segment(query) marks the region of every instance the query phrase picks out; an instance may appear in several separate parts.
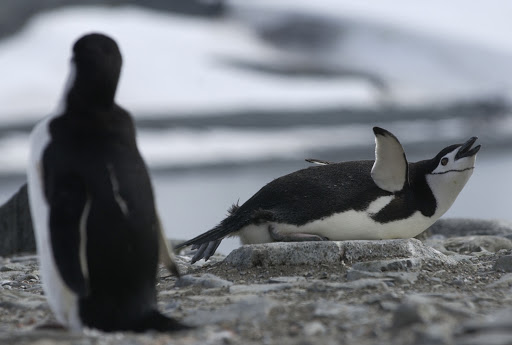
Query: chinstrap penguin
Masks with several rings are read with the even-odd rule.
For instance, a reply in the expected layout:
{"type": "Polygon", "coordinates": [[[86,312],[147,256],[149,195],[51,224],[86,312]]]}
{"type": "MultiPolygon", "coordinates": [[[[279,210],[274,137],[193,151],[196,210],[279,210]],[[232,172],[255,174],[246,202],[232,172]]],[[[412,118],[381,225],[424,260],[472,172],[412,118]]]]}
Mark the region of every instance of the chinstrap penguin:
{"type": "Polygon", "coordinates": [[[43,287],[50,306],[58,321],[72,330],[91,328],[107,331],[128,330],[138,332],[149,330],[170,331],[188,328],[177,321],[162,314],[157,310],[156,289],[157,268],[159,259],[174,273],[178,272],[159,221],[148,171],[137,147],[133,120],[128,112],[115,103],[114,99],[122,64],[121,54],[115,41],[105,35],[93,33],[84,36],[74,43],[70,75],[61,108],[56,116],[49,117],[37,124],[31,135],[31,151],[28,172],[29,199],[41,268],[43,287]]]}
{"type": "Polygon", "coordinates": [[[434,158],[409,164],[403,149],[397,138],[385,129],[374,127],[375,141],[375,160],[354,161],[337,163],[313,159],[306,160],[319,165],[297,171],[274,180],[262,188],[241,206],[233,205],[227,217],[211,230],[181,244],[176,249],[190,245],[197,250],[191,262],[209,258],[226,236],[239,236],[243,244],[265,243],[279,241],[358,240],[411,238],[425,230],[448,210],[472,174],[477,153],[481,146],[472,147],[477,138],[473,137],[463,144],[451,145],[440,151],[434,158]]]}

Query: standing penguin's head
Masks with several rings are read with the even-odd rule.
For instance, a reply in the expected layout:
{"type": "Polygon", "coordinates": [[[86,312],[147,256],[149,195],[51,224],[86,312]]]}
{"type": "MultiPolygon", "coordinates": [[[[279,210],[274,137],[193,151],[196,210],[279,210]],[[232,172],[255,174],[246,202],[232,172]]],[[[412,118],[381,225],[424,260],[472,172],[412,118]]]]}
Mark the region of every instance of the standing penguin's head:
{"type": "Polygon", "coordinates": [[[472,147],[478,137],[473,137],[463,144],[452,145],[447,147],[442,150],[432,159],[428,162],[427,167],[426,180],[437,202],[437,212],[445,212],[451,206],[462,189],[471,176],[473,171],[477,153],[481,146],[472,147]]]}
{"type": "Polygon", "coordinates": [[[84,103],[95,107],[104,108],[114,105],[114,98],[121,70],[122,60],[120,51],[115,41],[109,37],[105,35],[97,33],[92,33],[84,36],[77,40],[73,47],[72,67],[72,71],[68,86],[69,90],[67,96],[67,105],[82,107],[84,103]]]}

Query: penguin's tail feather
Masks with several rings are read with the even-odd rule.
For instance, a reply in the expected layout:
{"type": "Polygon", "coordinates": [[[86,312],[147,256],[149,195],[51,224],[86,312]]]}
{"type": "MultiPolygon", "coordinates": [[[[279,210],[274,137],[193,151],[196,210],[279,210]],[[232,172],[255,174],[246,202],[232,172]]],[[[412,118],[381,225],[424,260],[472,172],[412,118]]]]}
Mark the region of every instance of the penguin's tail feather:
{"type": "Polygon", "coordinates": [[[176,246],[175,249],[179,249],[188,246],[192,246],[192,249],[197,249],[191,261],[192,264],[203,258],[207,260],[213,255],[223,239],[229,235],[239,230],[248,223],[250,219],[243,216],[239,211],[240,207],[235,203],[228,211],[228,216],[219,224],[212,229],[194,238],[176,246]]]}
{"type": "Polygon", "coordinates": [[[171,332],[192,329],[193,327],[184,324],[172,318],[165,316],[155,309],[149,313],[139,321],[137,325],[132,330],[136,332],[144,332],[150,330],[154,330],[160,332],[171,332]]]}

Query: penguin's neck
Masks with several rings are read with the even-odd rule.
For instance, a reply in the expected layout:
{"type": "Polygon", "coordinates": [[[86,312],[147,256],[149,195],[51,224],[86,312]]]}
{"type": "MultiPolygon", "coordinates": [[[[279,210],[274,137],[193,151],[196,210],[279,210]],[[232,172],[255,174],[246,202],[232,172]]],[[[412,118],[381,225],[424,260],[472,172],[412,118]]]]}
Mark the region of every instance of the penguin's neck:
{"type": "Polygon", "coordinates": [[[472,174],[472,169],[462,172],[455,172],[439,175],[434,175],[430,174],[426,176],[426,180],[436,200],[437,205],[436,214],[442,215],[450,208],[472,174]]]}
{"type": "Polygon", "coordinates": [[[92,110],[103,111],[107,111],[115,106],[114,98],[116,89],[116,85],[106,84],[108,85],[91,85],[77,80],[66,95],[65,104],[66,113],[67,112],[75,114],[80,114],[85,111],[89,112],[92,110]]]}

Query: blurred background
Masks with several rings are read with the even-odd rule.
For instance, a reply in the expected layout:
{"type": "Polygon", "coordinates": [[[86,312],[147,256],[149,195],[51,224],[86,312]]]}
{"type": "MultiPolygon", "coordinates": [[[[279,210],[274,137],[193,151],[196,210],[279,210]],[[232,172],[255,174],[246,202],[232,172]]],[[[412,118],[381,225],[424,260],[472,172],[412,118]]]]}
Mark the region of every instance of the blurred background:
{"type": "MultiPolygon", "coordinates": [[[[378,125],[390,130],[401,140],[410,161],[432,158],[445,146],[466,141],[470,136],[478,136],[482,147],[473,176],[445,217],[462,217],[512,219],[512,118],[511,114],[512,78],[511,2],[504,0],[489,2],[469,2],[465,0],[394,1],[320,0],[158,1],[86,0],[3,0],[0,15],[0,202],[7,200],[25,180],[29,132],[36,122],[57,109],[67,76],[72,44],[82,34],[94,31],[106,33],[116,39],[123,53],[124,65],[117,97],[118,102],[132,113],[138,126],[138,142],[152,173],[159,209],[169,238],[187,239],[208,230],[222,220],[229,206],[238,200],[242,203],[272,179],[308,166],[304,159],[309,157],[337,161],[373,158],[374,142],[372,127],[378,125]]],[[[226,253],[238,245],[237,239],[224,242],[219,251],[226,253]]]]}

